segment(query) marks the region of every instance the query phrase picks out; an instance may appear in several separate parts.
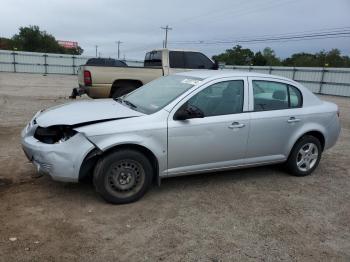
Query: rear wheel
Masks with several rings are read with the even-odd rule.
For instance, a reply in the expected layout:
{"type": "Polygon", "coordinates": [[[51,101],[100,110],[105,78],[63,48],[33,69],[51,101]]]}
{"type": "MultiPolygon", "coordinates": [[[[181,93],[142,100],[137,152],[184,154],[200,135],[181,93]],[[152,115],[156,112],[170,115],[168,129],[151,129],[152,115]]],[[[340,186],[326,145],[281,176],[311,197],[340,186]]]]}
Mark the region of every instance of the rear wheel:
{"type": "Polygon", "coordinates": [[[321,144],[319,140],[312,136],[305,136],[299,140],[294,146],[290,155],[287,162],[287,167],[290,173],[297,176],[305,176],[311,174],[317,167],[321,158],[322,152],[321,144]]]}
{"type": "Polygon", "coordinates": [[[147,158],[140,152],[132,150],[121,150],[109,154],[99,160],[94,171],[94,185],[98,193],[108,202],[116,204],[121,204],[133,202],[141,198],[145,194],[151,183],[153,174],[152,166],[147,158]]]}

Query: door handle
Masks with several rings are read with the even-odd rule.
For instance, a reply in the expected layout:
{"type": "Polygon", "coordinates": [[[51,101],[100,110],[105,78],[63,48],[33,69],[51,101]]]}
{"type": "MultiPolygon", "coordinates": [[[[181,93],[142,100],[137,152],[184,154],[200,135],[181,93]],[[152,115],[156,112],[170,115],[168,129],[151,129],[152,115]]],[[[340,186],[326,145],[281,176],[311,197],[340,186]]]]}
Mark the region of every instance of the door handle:
{"type": "Polygon", "coordinates": [[[227,127],[231,129],[238,128],[242,128],[246,125],[238,122],[233,122],[232,124],[227,127]]]}
{"type": "Polygon", "coordinates": [[[288,123],[292,123],[299,122],[302,120],[294,117],[290,117],[287,121],[288,123]]]}

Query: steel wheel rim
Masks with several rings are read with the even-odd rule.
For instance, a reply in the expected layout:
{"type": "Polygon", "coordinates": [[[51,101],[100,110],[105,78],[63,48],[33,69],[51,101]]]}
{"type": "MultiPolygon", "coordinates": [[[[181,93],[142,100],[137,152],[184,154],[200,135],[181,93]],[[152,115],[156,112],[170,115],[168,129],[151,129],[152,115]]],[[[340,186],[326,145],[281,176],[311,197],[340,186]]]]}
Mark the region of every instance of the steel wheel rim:
{"type": "Polygon", "coordinates": [[[107,171],[107,173],[105,181],[105,185],[108,192],[113,195],[119,198],[124,198],[132,196],[136,193],[139,192],[143,185],[145,180],[145,172],[141,164],[134,160],[129,159],[125,159],[117,162],[113,163],[107,171]]]}
{"type": "Polygon", "coordinates": [[[316,165],[319,155],[318,147],[313,143],[307,143],[302,146],[298,152],[296,161],[298,169],[304,172],[306,172],[313,168],[316,165]]]}

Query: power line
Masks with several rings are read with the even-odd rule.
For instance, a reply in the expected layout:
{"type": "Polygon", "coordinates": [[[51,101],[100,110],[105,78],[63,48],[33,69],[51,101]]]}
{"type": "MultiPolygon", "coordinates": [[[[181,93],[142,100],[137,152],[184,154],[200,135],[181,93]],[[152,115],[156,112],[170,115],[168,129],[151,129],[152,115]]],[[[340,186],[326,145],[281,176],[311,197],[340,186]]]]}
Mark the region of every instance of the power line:
{"type": "MultiPolygon", "coordinates": [[[[252,6],[247,5],[245,0],[241,0],[240,2],[236,3],[234,8],[226,9],[223,10],[222,8],[212,11],[204,13],[197,15],[192,15],[186,19],[182,19],[179,24],[174,21],[174,24],[177,26],[185,24],[194,20],[197,20],[205,16],[208,20],[208,17],[214,17],[225,14],[229,11],[232,18],[236,18],[241,15],[245,15],[249,13],[254,13],[261,10],[269,8],[274,8],[285,4],[293,0],[269,0],[269,2],[259,3],[252,6]]],[[[127,52],[144,51],[146,46],[143,45],[138,47],[138,46],[124,50],[127,52]]],[[[166,32],[166,40],[167,41],[163,40],[163,47],[168,46],[169,42],[167,40],[167,30],[166,32]]],[[[152,47],[158,46],[157,44],[150,43],[146,45],[152,47]]],[[[166,30],[166,27],[160,27],[164,30],[166,30]]],[[[171,30],[172,28],[167,29],[171,30]]]]}
{"type": "Polygon", "coordinates": [[[167,48],[168,36],[168,31],[173,29],[171,28],[167,25],[165,26],[167,27],[161,27],[161,29],[165,30],[165,40],[163,46],[165,48],[167,48]]]}
{"type": "MultiPolygon", "coordinates": [[[[287,33],[277,34],[267,34],[254,36],[253,38],[276,37],[280,37],[293,35],[306,34],[330,33],[338,32],[339,31],[343,32],[344,31],[350,30],[350,27],[339,27],[337,28],[331,28],[314,30],[298,31],[291,32],[287,33]]],[[[207,40],[194,40],[174,41],[175,43],[180,42],[187,42],[210,41],[227,41],[229,42],[234,40],[228,39],[209,39],[207,40]]],[[[236,38],[241,40],[246,39],[250,39],[253,37],[251,36],[240,36],[236,38]]]]}
{"type": "MultiPolygon", "coordinates": [[[[340,28],[332,28],[328,29],[312,30],[303,31],[286,33],[282,34],[277,34],[263,35],[255,36],[254,38],[267,38],[272,37],[270,38],[296,36],[300,35],[303,36],[305,35],[308,36],[312,36],[316,34],[331,34],[339,32],[342,33],[342,32],[350,30],[350,27],[344,27],[340,28]]],[[[238,37],[238,39],[244,40],[248,39],[248,40],[252,38],[252,37],[247,36],[245,37],[238,37]]],[[[222,40],[225,41],[232,41],[230,40],[222,40]]]]}
{"type": "Polygon", "coordinates": [[[348,32],[327,33],[325,34],[321,34],[303,35],[291,36],[279,37],[263,38],[257,39],[243,40],[239,40],[240,43],[251,42],[259,42],[276,41],[283,40],[302,39],[310,39],[322,37],[335,36],[346,35],[350,35],[350,31],[346,31],[348,32]]]}
{"type": "MultiPolygon", "coordinates": [[[[311,38],[295,39],[283,40],[257,41],[246,42],[243,44],[252,44],[278,42],[288,42],[307,41],[312,40],[331,39],[346,38],[350,37],[350,33],[346,35],[334,36],[328,36],[311,38]]],[[[235,44],[243,43],[238,40],[236,41],[229,42],[209,43],[204,42],[198,43],[181,43],[181,45],[222,45],[235,44]]],[[[172,45],[179,45],[176,43],[169,43],[172,45]]]]}
{"type": "MultiPolygon", "coordinates": [[[[250,36],[248,35],[238,36],[234,39],[223,39],[189,40],[168,41],[167,46],[182,45],[206,46],[213,45],[230,45],[233,43],[244,43],[245,45],[262,43],[275,42],[286,42],[307,41],[309,40],[345,38],[349,37],[348,32],[350,28],[349,26],[345,27],[340,27],[319,29],[300,31],[296,31],[287,33],[269,34],[250,36]],[[319,36],[314,34],[328,34],[330,33],[346,33],[343,35],[336,34],[336,35],[319,36]],[[270,40],[266,38],[280,38],[282,37],[288,37],[288,39],[276,39],[270,40]],[[294,39],[289,39],[292,35],[294,39]],[[300,37],[307,35],[309,37],[300,37]],[[294,36],[300,36],[297,38],[294,36]]],[[[152,48],[159,48],[160,44],[159,41],[155,41],[147,44],[138,44],[129,48],[123,49],[123,53],[133,53],[147,51],[152,48]]],[[[95,47],[96,48],[100,47],[100,45],[96,47],[96,44],[95,47]]],[[[96,50],[96,57],[98,53],[96,50]]],[[[121,51],[119,56],[121,56],[121,51]]]]}
{"type": "Polygon", "coordinates": [[[250,43],[271,42],[275,42],[293,40],[308,40],[315,39],[334,38],[339,37],[350,36],[350,30],[345,30],[341,31],[334,31],[306,34],[292,34],[279,36],[259,37],[244,38],[240,38],[229,40],[212,40],[182,41],[172,42],[169,44],[174,44],[189,45],[187,44],[196,45],[204,45],[221,44],[244,43],[250,43]]]}
{"type": "MultiPolygon", "coordinates": [[[[274,34],[251,36],[240,36],[235,39],[242,39],[242,40],[259,38],[272,37],[281,37],[299,35],[309,35],[325,33],[326,34],[330,33],[334,33],[348,31],[350,30],[350,27],[342,27],[338,28],[334,28],[324,29],[312,30],[304,31],[292,32],[280,34],[274,34]]],[[[205,42],[213,41],[211,42],[224,41],[234,41],[231,39],[209,39],[207,40],[188,40],[172,41],[175,42],[182,42],[180,43],[187,42],[196,42],[203,41],[201,42],[207,41],[205,42]]]]}

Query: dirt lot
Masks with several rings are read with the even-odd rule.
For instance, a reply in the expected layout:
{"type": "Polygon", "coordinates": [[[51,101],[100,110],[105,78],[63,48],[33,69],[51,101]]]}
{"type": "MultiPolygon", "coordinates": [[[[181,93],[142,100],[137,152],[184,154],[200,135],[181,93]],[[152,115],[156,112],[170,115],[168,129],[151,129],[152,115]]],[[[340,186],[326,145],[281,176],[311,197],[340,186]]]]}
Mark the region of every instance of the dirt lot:
{"type": "Polygon", "coordinates": [[[311,176],[302,178],[290,176],[277,167],[256,168],[213,174],[191,176],[164,180],[160,188],[155,187],[140,201],[131,205],[115,206],[106,203],[95,193],[91,184],[66,184],[51,181],[48,177],[37,178],[34,168],[26,160],[20,148],[20,131],[37,110],[65,102],[76,82],[75,76],[50,76],[0,73],[0,255],[0,261],[156,261],[160,260],[171,261],[350,261],[350,99],[325,96],[321,98],[335,102],[340,106],[343,127],[340,140],[334,148],[324,153],[320,166],[311,176]]]}

